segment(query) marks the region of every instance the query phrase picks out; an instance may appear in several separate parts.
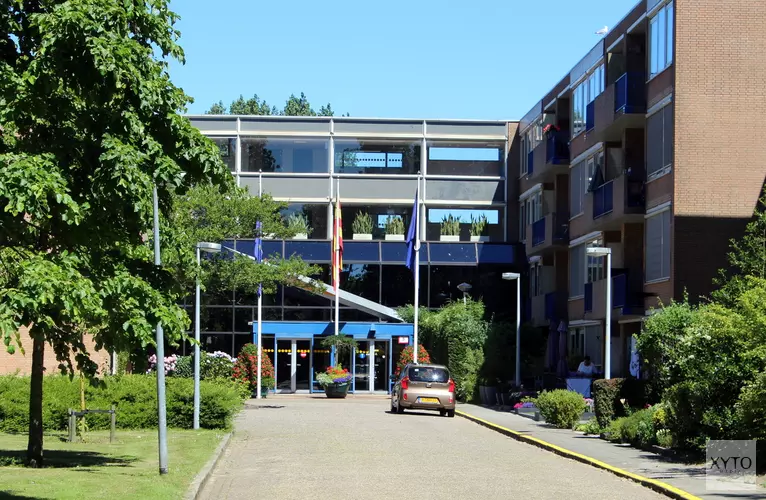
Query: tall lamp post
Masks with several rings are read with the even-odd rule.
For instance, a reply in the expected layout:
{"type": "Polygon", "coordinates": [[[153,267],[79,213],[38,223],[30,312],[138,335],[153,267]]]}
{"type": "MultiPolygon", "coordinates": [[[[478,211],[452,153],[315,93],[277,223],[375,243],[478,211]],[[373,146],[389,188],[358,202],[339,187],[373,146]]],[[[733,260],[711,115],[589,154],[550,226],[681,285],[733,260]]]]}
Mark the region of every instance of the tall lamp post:
{"type": "Polygon", "coordinates": [[[611,249],[607,247],[592,247],[586,249],[586,254],[595,257],[606,257],[606,300],[605,323],[605,351],[604,374],[604,379],[610,379],[611,375],[611,315],[612,311],[611,254],[611,249]]]}
{"type": "Polygon", "coordinates": [[[471,290],[473,286],[467,283],[462,283],[457,286],[457,287],[463,294],[464,307],[466,304],[467,306],[466,296],[467,292],[471,290]]]}
{"type": "Polygon", "coordinates": [[[521,376],[520,342],[521,314],[521,275],[517,273],[508,272],[501,275],[504,280],[515,280],[517,285],[516,304],[516,338],[515,373],[515,384],[517,388],[521,386],[520,374],[521,376]]]}
{"type": "MultiPolygon", "coordinates": [[[[198,274],[196,281],[195,306],[195,335],[194,358],[194,385],[193,408],[193,429],[199,429],[200,399],[200,279],[198,274]]],[[[196,255],[198,270],[201,265],[201,252],[213,253],[217,253],[221,251],[221,245],[216,243],[204,242],[198,242],[196,246],[196,255]]]]}

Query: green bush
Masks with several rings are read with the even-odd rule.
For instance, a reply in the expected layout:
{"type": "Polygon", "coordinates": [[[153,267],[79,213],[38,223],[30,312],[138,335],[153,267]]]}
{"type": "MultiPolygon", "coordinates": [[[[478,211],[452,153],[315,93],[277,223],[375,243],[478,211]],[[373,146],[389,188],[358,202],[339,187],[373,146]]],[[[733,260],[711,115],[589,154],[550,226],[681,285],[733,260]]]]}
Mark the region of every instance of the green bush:
{"type": "Polygon", "coordinates": [[[604,433],[606,438],[611,441],[623,443],[628,443],[637,446],[644,447],[657,444],[657,432],[655,426],[655,414],[658,408],[652,407],[633,412],[631,415],[617,418],[610,423],[604,433]]]}
{"type": "Polygon", "coordinates": [[[609,427],[611,421],[619,417],[624,416],[624,405],[620,402],[622,385],[625,379],[615,378],[613,379],[606,379],[594,380],[592,388],[592,394],[594,401],[594,411],[599,424],[603,428],[609,427]]]}
{"type": "Polygon", "coordinates": [[[600,435],[603,430],[598,423],[597,419],[594,416],[585,423],[576,425],[576,430],[583,432],[587,435],[600,435]]]}
{"type": "Polygon", "coordinates": [[[193,378],[194,374],[193,356],[180,356],[177,360],[175,369],[171,375],[175,377],[186,378],[193,378]]]}
{"type": "MultiPolygon", "coordinates": [[[[117,375],[86,387],[86,404],[89,409],[109,409],[113,403],[117,405],[117,428],[151,428],[157,426],[156,377],[149,375],[117,375]]],[[[240,409],[246,395],[241,385],[234,381],[218,379],[211,381],[202,381],[200,385],[200,424],[202,428],[228,428],[235,413],[240,409]]],[[[44,377],[43,424],[46,431],[61,431],[66,429],[68,424],[67,409],[80,407],[79,380],[59,375],[52,375],[44,377]]],[[[16,376],[0,376],[0,431],[22,433],[28,430],[29,393],[30,381],[28,377],[16,376]]],[[[166,394],[168,426],[180,428],[192,428],[193,380],[169,376],[166,380],[166,394]]],[[[87,415],[88,428],[92,430],[109,429],[109,416],[105,414],[87,415]]]]}
{"type": "Polygon", "coordinates": [[[754,381],[743,388],[735,407],[736,409],[737,420],[748,432],[744,437],[747,439],[753,439],[766,440],[766,371],[758,375],[754,381]]]}
{"type": "Polygon", "coordinates": [[[551,391],[544,391],[534,401],[542,416],[546,422],[558,428],[572,429],[579,421],[586,409],[586,405],[583,396],[576,392],[560,389],[551,391]]]}

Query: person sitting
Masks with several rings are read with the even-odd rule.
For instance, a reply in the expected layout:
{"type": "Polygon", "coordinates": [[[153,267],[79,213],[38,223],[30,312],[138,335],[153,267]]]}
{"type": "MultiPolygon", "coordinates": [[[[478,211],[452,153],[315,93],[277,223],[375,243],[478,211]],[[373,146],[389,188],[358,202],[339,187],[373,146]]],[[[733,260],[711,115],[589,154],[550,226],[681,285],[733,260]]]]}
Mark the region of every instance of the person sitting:
{"type": "Polygon", "coordinates": [[[585,356],[584,360],[579,364],[577,371],[577,375],[580,376],[591,377],[595,374],[596,370],[595,365],[593,365],[589,356],[585,356]]]}

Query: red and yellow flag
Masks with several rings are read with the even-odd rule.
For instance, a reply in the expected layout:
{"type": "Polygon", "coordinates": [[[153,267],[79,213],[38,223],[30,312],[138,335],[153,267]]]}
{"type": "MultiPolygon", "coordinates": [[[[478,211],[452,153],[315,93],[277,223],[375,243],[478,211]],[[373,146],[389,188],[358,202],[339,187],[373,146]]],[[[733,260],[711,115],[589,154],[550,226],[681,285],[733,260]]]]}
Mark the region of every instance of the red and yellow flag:
{"type": "Polygon", "coordinates": [[[342,233],[342,223],[341,208],[339,199],[336,195],[335,214],[334,214],[333,237],[333,252],[332,259],[333,281],[333,285],[336,290],[339,289],[340,281],[340,274],[342,267],[343,242],[342,233]]]}

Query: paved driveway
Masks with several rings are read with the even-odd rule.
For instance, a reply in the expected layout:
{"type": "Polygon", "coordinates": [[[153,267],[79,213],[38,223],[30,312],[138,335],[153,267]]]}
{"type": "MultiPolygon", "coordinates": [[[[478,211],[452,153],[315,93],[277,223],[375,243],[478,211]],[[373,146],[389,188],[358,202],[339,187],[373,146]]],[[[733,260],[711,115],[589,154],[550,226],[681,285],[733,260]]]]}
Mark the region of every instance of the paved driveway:
{"type": "Polygon", "coordinates": [[[390,498],[482,500],[515,498],[534,499],[590,500],[627,498],[639,500],[665,498],[641,486],[608,473],[511,439],[459,417],[449,418],[433,413],[406,412],[402,415],[389,414],[389,400],[380,398],[352,398],[337,400],[306,396],[302,397],[273,397],[261,401],[251,400],[237,421],[237,431],[201,495],[202,499],[377,499],[390,498]]]}

